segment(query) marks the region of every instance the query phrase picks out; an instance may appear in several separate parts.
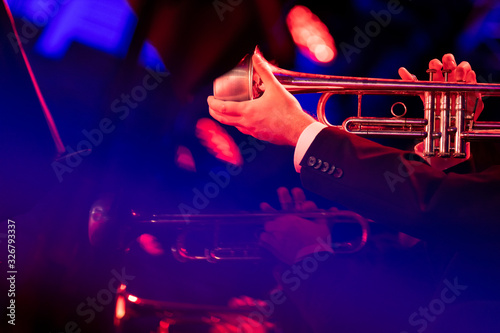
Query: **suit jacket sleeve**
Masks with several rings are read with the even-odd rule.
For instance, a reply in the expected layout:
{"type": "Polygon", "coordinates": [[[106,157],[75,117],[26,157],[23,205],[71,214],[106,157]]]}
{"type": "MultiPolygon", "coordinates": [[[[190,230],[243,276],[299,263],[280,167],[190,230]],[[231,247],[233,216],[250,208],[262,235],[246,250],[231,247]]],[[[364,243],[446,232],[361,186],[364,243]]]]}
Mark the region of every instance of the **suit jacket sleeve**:
{"type": "Polygon", "coordinates": [[[500,233],[500,166],[494,166],[480,173],[467,174],[447,173],[432,168],[415,154],[383,146],[366,139],[350,134],[335,128],[326,128],[320,132],[307,151],[301,162],[301,179],[304,187],[380,223],[384,223],[401,231],[422,239],[449,242],[462,245],[477,245],[488,241],[496,243],[500,233]]]}

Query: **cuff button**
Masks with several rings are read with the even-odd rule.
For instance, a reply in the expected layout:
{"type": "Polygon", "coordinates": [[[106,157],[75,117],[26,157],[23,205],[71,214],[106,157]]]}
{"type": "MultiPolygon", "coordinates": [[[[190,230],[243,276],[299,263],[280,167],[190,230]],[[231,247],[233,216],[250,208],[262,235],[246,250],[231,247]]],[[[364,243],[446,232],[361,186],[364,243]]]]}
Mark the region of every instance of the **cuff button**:
{"type": "Polygon", "coordinates": [[[322,164],[322,160],[320,158],[319,160],[318,158],[317,163],[314,167],[314,169],[318,169],[320,168],[322,164]]]}
{"type": "Polygon", "coordinates": [[[340,168],[336,168],[334,173],[333,176],[333,177],[337,178],[341,178],[343,175],[343,170],[340,168]]]}

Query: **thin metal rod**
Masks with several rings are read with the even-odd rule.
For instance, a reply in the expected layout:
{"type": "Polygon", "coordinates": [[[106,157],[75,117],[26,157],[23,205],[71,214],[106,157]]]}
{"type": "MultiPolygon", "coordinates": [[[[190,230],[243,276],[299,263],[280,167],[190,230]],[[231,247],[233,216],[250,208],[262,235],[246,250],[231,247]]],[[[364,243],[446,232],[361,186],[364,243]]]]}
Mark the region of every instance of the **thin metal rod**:
{"type": "Polygon", "coordinates": [[[17,43],[23,57],[24,62],[26,66],[36,93],[38,97],[40,103],[48,126],[56,148],[56,150],[59,156],[65,152],[65,148],[55,124],[54,120],[45,101],[38,84],[21,42],[20,41],[19,35],[15,26],[15,22],[9,7],[7,1],[3,1],[6,10],[14,33],[16,38],[17,43]]]}
{"type": "Polygon", "coordinates": [[[140,223],[186,223],[187,220],[190,223],[211,223],[216,222],[241,224],[246,223],[255,223],[256,220],[261,220],[274,219],[281,216],[288,215],[295,215],[304,218],[314,219],[321,218],[337,217],[340,213],[324,212],[287,212],[265,213],[249,213],[241,212],[243,213],[213,214],[157,214],[145,216],[138,215],[134,217],[140,223]]]}

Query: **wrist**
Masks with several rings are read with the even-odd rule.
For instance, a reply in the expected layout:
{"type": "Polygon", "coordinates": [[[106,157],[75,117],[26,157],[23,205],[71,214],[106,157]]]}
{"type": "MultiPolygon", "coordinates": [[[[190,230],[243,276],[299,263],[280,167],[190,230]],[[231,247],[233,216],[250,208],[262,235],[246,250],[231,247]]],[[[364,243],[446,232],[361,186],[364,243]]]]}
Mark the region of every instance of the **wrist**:
{"type": "Polygon", "coordinates": [[[288,144],[291,146],[296,147],[300,136],[307,127],[313,123],[317,121],[316,120],[308,114],[304,112],[303,111],[303,115],[294,120],[294,122],[290,129],[289,140],[288,144]]]}

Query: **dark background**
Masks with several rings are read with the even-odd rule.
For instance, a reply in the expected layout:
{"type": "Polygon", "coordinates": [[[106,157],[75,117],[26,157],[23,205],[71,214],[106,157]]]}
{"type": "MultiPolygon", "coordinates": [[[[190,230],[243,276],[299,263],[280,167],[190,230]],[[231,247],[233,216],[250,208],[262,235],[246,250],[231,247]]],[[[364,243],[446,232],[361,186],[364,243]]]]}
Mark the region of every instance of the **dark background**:
{"type": "MultiPolygon", "coordinates": [[[[195,194],[213,180],[209,174],[226,170],[227,163],[214,157],[195,135],[197,119],[209,116],[206,101],[213,79],[235,66],[242,57],[259,45],[265,56],[281,67],[303,72],[365,77],[398,78],[397,69],[403,65],[423,81],[427,79],[426,69],[429,60],[452,52],[458,61],[469,60],[480,82],[497,82],[500,68],[499,27],[500,5],[495,1],[401,1],[402,12],[391,16],[391,21],[358,52],[346,57],[340,45],[355,45],[357,28],[363,30],[391,2],[370,0],[344,1],[226,1],[199,3],[195,1],[134,1],[132,5],[137,13],[115,32],[119,37],[114,47],[99,39],[111,35],[103,23],[117,17],[113,10],[121,1],[48,1],[47,21],[42,21],[34,1],[9,1],[20,31],[30,32],[24,47],[65,145],[75,149],[85,137],[82,131],[96,129],[103,118],[110,118],[115,128],[59,182],[49,165],[55,155],[43,120],[33,101],[35,97],[17,53],[8,55],[9,40],[4,40],[2,78],[3,102],[1,117],[14,124],[9,131],[28,135],[2,136],[1,169],[6,188],[1,188],[2,218],[16,220],[17,282],[17,332],[63,332],[68,322],[74,321],[82,332],[106,332],[111,328],[114,304],[107,304],[89,324],[76,310],[80,304],[97,295],[113,277],[112,271],[126,267],[137,274],[135,289],[146,294],[159,290],[162,298],[168,299],[170,290],[186,287],[199,303],[224,303],[229,296],[245,293],[262,298],[273,283],[268,265],[230,267],[209,265],[165,267],[163,261],[151,259],[124,259],[124,249],[120,240],[132,209],[150,213],[159,212],[178,214],[180,203],[193,207],[195,194]],[[338,53],[331,64],[317,64],[298,52],[284,22],[287,11],[297,4],[305,5],[325,23],[334,39],[338,53]],[[143,83],[144,77],[163,65],[169,74],[123,120],[113,110],[113,102],[143,83]],[[94,245],[89,244],[88,215],[93,203],[102,198],[109,199],[110,221],[94,245]],[[85,38],[74,38],[64,52],[57,53],[49,43],[65,37],[63,19],[80,12],[90,4],[94,11],[84,20],[77,22],[85,38]],[[183,169],[176,164],[176,151],[180,145],[191,151],[197,171],[183,169]],[[151,56],[146,61],[141,52],[145,40],[151,40],[163,61],[151,56]],[[222,19],[215,4],[229,6],[222,19]],[[217,295],[209,294],[218,288],[229,288],[217,295]],[[15,79],[12,68],[20,68],[19,78],[15,79]],[[40,146],[33,153],[33,141],[40,146]],[[34,24],[28,31],[27,22],[34,24]],[[15,163],[20,167],[6,167],[15,163]]],[[[279,186],[301,186],[293,167],[293,148],[261,143],[263,149],[243,154],[242,170],[199,212],[257,211],[260,202],[267,201],[277,207],[275,191],[279,186]]],[[[328,113],[336,123],[355,113],[355,98],[344,96],[334,98],[328,105],[328,113]]],[[[388,116],[390,105],[398,99],[374,97],[364,100],[365,115],[388,116]]],[[[409,116],[423,116],[419,98],[408,98],[409,116]]],[[[498,119],[494,101],[488,100],[481,120],[498,119]]],[[[250,139],[233,128],[222,126],[238,145],[250,139]]],[[[318,96],[299,96],[304,109],[313,112],[318,96]]],[[[6,245],[6,222],[0,232],[3,259],[6,245]]],[[[306,194],[324,209],[331,205],[310,193],[306,194]]],[[[410,148],[415,142],[381,142],[404,148],[410,148]]]]}

